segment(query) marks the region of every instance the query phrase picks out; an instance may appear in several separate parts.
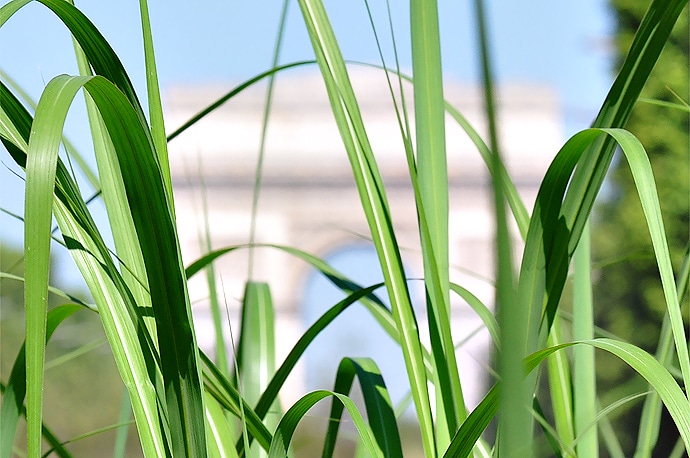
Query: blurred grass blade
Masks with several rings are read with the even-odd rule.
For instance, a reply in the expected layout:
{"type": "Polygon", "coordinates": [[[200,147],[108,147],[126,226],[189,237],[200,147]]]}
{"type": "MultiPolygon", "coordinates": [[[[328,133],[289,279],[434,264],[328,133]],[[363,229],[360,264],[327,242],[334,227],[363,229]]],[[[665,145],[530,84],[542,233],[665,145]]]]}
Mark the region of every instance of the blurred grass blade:
{"type": "MultiPolygon", "coordinates": [[[[576,450],[579,456],[597,457],[599,450],[597,426],[589,428],[596,416],[596,376],[595,355],[593,347],[578,346],[573,349],[573,396],[575,400],[573,412],[575,419],[575,436],[579,438],[576,450]]],[[[594,338],[594,329],[590,242],[591,237],[588,223],[585,227],[582,236],[574,254],[573,316],[573,340],[590,340],[594,338]]]]}
{"type": "MultiPolygon", "coordinates": [[[[2,427],[0,431],[0,458],[11,458],[13,445],[20,414],[24,405],[27,385],[26,356],[26,348],[23,344],[13,365],[8,381],[3,391],[2,404],[0,411],[0,423],[2,427]]],[[[84,307],[77,305],[62,305],[49,311],[46,320],[46,332],[45,337],[47,343],[55,330],[63,321],[84,307]]]]}
{"type": "Polygon", "coordinates": [[[391,302],[393,315],[399,332],[401,345],[422,435],[425,451],[428,457],[436,456],[432,418],[422,348],[398,247],[394,234],[384,187],[368,140],[355,96],[339,48],[322,3],[318,0],[300,0],[300,6],[328,93],[334,115],[352,168],[362,204],[378,255],[391,302]]]}
{"type": "Polygon", "coordinates": [[[412,53],[416,150],[418,184],[421,201],[416,204],[422,208],[427,228],[420,231],[424,265],[428,315],[432,348],[438,381],[436,385],[436,398],[440,408],[444,409],[443,418],[437,410],[436,445],[442,450],[446,448],[450,438],[466,415],[455,350],[450,329],[450,302],[448,232],[449,205],[448,200],[448,176],[446,158],[446,144],[443,87],[437,1],[411,0],[410,5],[411,35],[412,53]]]}
{"type": "Polygon", "coordinates": [[[500,342],[499,337],[498,325],[494,316],[490,309],[484,304],[473,294],[468,290],[457,284],[451,283],[450,286],[452,291],[459,295],[474,311],[481,320],[489,333],[495,346],[498,347],[500,342]]]}
{"type": "MultiPolygon", "coordinates": [[[[368,422],[382,455],[386,457],[403,457],[403,452],[395,415],[387,388],[376,363],[371,358],[343,358],[338,368],[333,392],[349,395],[351,391],[355,376],[360,383],[367,415],[368,422]]],[[[327,433],[324,443],[323,457],[332,457],[335,449],[336,441],[344,406],[340,401],[334,398],[332,402],[327,433]]]]}
{"type": "MultiPolygon", "coordinates": [[[[567,356],[564,352],[556,352],[547,358],[549,390],[553,413],[555,428],[559,443],[569,447],[573,442],[576,435],[573,407],[574,388],[567,356]]],[[[561,332],[561,318],[557,315],[553,323],[548,341],[549,346],[559,345],[563,342],[561,332]]],[[[595,453],[592,457],[597,457],[595,453]]]]}
{"type": "Polygon", "coordinates": [[[332,396],[338,399],[345,407],[348,411],[358,432],[363,445],[372,457],[379,458],[385,457],[381,452],[371,431],[362,417],[353,401],[348,397],[342,394],[324,390],[318,390],[307,394],[295,403],[285,414],[281,420],[275,432],[269,453],[269,458],[283,458],[287,456],[288,450],[295,430],[302,419],[313,406],[322,399],[332,396]]]}
{"type": "Polygon", "coordinates": [[[445,458],[466,458],[470,455],[481,435],[486,429],[495,416],[498,411],[499,399],[499,385],[495,384],[489,391],[478,405],[468,416],[464,421],[452,439],[443,456],[445,458]]]}

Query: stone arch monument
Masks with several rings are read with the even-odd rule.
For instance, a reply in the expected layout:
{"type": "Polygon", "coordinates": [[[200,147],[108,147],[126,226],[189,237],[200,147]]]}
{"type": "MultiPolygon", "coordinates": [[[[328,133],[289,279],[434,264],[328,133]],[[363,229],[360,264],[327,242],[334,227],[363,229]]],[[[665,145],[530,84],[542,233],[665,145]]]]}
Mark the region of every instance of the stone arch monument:
{"type": "MultiPolygon", "coordinates": [[[[290,73],[276,80],[266,139],[255,236],[255,242],[288,245],[323,257],[337,248],[367,237],[368,230],[347,158],[318,72],[290,73]]],[[[203,214],[207,216],[213,248],[248,243],[255,177],[266,91],[266,85],[247,89],[170,143],[170,159],[176,198],[176,208],[183,255],[188,264],[206,250],[199,241],[205,230],[203,214]]],[[[450,117],[446,126],[450,193],[450,246],[451,280],[466,287],[491,306],[493,217],[487,172],[478,152],[462,129],[450,117]]],[[[369,137],[385,184],[396,234],[410,276],[422,277],[416,214],[403,147],[385,77],[381,71],[354,69],[351,75],[369,137]]],[[[549,87],[530,85],[499,87],[500,138],[507,166],[529,210],[532,205],[545,170],[562,143],[560,113],[555,93],[549,87]]],[[[261,248],[254,252],[253,279],[269,282],[276,307],[277,340],[279,357],[284,356],[304,330],[300,315],[301,297],[310,266],[275,249],[261,248]]],[[[166,94],[167,128],[175,128],[232,88],[211,85],[203,87],[177,87],[166,94]]],[[[225,256],[216,266],[232,323],[236,323],[244,284],[249,274],[247,249],[225,256]]],[[[464,383],[469,383],[468,403],[478,402],[481,393],[480,372],[488,360],[488,336],[480,334],[458,353],[464,383]]],[[[481,133],[485,132],[479,88],[447,81],[445,96],[481,133]]],[[[198,278],[189,283],[200,345],[211,347],[213,332],[201,330],[210,325],[205,279],[198,278]]],[[[478,326],[478,320],[457,297],[453,302],[453,336],[458,339],[478,326]]],[[[284,397],[289,400],[303,392],[299,375],[291,380],[284,397]]],[[[411,104],[412,94],[408,86],[405,99],[411,104]]]]}

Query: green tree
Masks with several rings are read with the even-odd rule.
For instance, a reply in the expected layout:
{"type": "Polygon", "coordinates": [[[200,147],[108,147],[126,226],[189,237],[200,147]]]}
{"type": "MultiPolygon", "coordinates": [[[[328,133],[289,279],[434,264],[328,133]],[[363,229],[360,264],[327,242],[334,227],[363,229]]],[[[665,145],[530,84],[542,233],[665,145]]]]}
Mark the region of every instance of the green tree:
{"type": "MultiPolygon", "coordinates": [[[[632,342],[654,353],[665,309],[665,304],[650,238],[629,168],[624,159],[620,157],[609,179],[610,188],[605,202],[599,207],[593,239],[594,253],[601,264],[595,286],[597,324],[621,338],[632,342]]],[[[689,98],[688,59],[688,16],[687,11],[682,14],[642,94],[642,99],[636,106],[627,128],[639,138],[649,154],[656,180],[674,267],[678,270],[689,240],[690,175],[689,162],[688,111],[648,102],[650,99],[678,104],[680,98],[687,102],[689,98]]],[[[646,390],[645,383],[624,365],[608,355],[598,354],[598,368],[601,384],[602,402],[606,404],[633,392],[646,390]]],[[[633,37],[649,4],[648,0],[610,0],[617,19],[615,45],[619,64],[629,48],[633,37]]],[[[636,431],[642,402],[638,402],[614,419],[618,431],[636,431]]],[[[666,456],[675,443],[673,435],[678,435],[671,420],[662,426],[655,456],[666,456]]],[[[637,434],[628,434],[619,438],[627,456],[632,456],[637,434]]]]}

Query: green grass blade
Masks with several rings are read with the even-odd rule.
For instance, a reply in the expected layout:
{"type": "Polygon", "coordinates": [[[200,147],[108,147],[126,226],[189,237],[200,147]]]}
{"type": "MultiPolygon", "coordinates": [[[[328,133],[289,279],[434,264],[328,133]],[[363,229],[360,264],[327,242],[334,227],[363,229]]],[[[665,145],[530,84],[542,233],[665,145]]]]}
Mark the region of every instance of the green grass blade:
{"type": "MultiPolygon", "coordinates": [[[[338,368],[333,392],[349,395],[355,376],[360,383],[367,415],[368,422],[382,455],[386,457],[399,457],[403,456],[401,443],[395,415],[387,388],[376,363],[371,358],[343,358],[338,368]]],[[[344,405],[334,398],[331,406],[328,429],[324,443],[323,457],[332,457],[335,449],[336,440],[344,405]]]]}
{"type": "Polygon", "coordinates": [[[611,129],[606,131],[616,139],[628,161],[647,222],[658,266],[677,353],[685,388],[690,387],[690,356],[688,352],[687,340],[677,291],[658,196],[650,162],[643,147],[634,135],[626,131],[611,129]]]}
{"type": "Polygon", "coordinates": [[[436,456],[432,420],[424,361],[417,325],[407,287],[400,255],[393,231],[385,191],[365,131],[359,110],[339,48],[322,3],[317,0],[301,0],[300,6],[326,86],[339,130],[350,161],[362,204],[379,258],[391,301],[393,314],[401,339],[401,345],[419,421],[426,454],[430,457],[436,456]]]}
{"type": "Polygon", "coordinates": [[[98,106],[118,156],[118,160],[145,264],[158,338],[163,380],[166,390],[165,396],[168,407],[168,417],[174,455],[204,456],[206,452],[204,425],[204,413],[200,374],[197,366],[198,352],[192,327],[191,312],[181,260],[179,244],[164,184],[147,128],[140,124],[140,119],[126,98],[108,81],[100,77],[94,77],[84,85],[98,106]]]}
{"type": "MultiPolygon", "coordinates": [[[[582,346],[573,349],[573,387],[575,426],[575,434],[579,439],[577,446],[578,455],[596,458],[599,452],[597,427],[589,428],[596,416],[596,374],[594,349],[582,346]]],[[[590,232],[588,223],[584,231],[574,255],[573,329],[573,340],[590,340],[594,338],[594,329],[590,242],[590,232]]]]}
{"type": "Polygon", "coordinates": [[[465,458],[469,456],[475,446],[481,435],[486,429],[495,416],[498,411],[499,399],[499,384],[493,386],[478,405],[468,416],[462,424],[452,439],[443,456],[445,458],[465,458]]]}
{"type": "Polygon", "coordinates": [[[363,445],[372,457],[385,457],[379,449],[373,434],[362,417],[353,401],[348,397],[342,394],[324,390],[319,390],[307,394],[299,400],[285,413],[278,426],[274,435],[269,452],[269,458],[282,458],[286,457],[295,430],[301,420],[312,407],[318,402],[327,397],[333,396],[343,403],[343,404],[348,411],[359,434],[363,445]]]}
{"type": "Polygon", "coordinates": [[[316,62],[311,59],[306,61],[300,61],[278,66],[261,73],[242,83],[215,101],[195,115],[182,125],[167,136],[168,141],[172,140],[215,110],[227,102],[232,98],[254,84],[281,71],[302,66],[315,64],[316,62]]]}
{"type": "MultiPolygon", "coordinates": [[[[147,0],[139,0],[143,37],[143,45],[145,61],[147,90],[151,134],[155,148],[156,154],[165,186],[167,195],[172,196],[172,184],[168,156],[167,144],[164,121],[158,78],[154,48],[147,0]]],[[[174,208],[172,199],[170,201],[171,211],[174,215],[174,208]]]]}

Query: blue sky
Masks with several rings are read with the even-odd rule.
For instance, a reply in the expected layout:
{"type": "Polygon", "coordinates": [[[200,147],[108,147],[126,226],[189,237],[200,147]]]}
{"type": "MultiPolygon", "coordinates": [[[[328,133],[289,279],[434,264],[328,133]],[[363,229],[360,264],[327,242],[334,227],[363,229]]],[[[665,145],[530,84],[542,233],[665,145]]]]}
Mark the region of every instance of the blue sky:
{"type": "MultiPolygon", "coordinates": [[[[499,82],[527,82],[547,84],[555,88],[561,100],[566,135],[585,128],[594,116],[607,91],[612,75],[606,43],[612,24],[604,0],[582,0],[575,2],[559,2],[551,0],[533,0],[518,2],[488,0],[488,14],[495,69],[499,82]]],[[[230,86],[269,68],[282,2],[265,0],[250,2],[168,0],[164,2],[149,2],[162,92],[177,84],[221,83],[230,86]]],[[[36,100],[46,83],[59,73],[76,73],[70,37],[58,20],[41,4],[32,1],[0,29],[0,68],[21,85],[36,100]]],[[[77,5],[98,27],[120,56],[143,100],[145,85],[137,2],[76,1],[77,5]]],[[[439,0],[444,66],[447,77],[471,82],[478,78],[472,1],[439,0]]],[[[346,59],[379,63],[364,2],[327,1],[326,5],[346,59]]],[[[290,9],[281,63],[314,58],[297,6],[293,1],[290,9]]],[[[0,207],[22,214],[21,181],[8,170],[11,159],[3,154],[0,170],[0,207]]],[[[410,68],[408,13],[401,2],[392,1],[392,18],[403,67],[410,68]]],[[[81,105],[76,104],[67,122],[68,137],[83,151],[89,151],[90,145],[81,105]]],[[[385,1],[371,0],[371,6],[387,58],[392,61],[385,1]]],[[[22,225],[0,214],[0,242],[21,243],[22,225]]]]}

